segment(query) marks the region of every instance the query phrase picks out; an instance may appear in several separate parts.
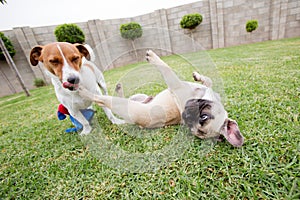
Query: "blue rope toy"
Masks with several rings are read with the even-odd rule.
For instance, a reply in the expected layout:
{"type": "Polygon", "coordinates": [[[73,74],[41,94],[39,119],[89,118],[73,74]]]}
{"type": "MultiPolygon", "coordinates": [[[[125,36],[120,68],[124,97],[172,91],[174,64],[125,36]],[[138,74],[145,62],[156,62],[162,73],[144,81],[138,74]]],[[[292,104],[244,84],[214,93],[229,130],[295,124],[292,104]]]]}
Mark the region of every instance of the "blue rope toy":
{"type": "MultiPolygon", "coordinates": [[[[69,128],[65,130],[66,133],[77,132],[78,132],[83,129],[83,127],[81,123],[77,121],[74,117],[70,115],[67,109],[61,103],[58,107],[57,116],[59,120],[64,120],[67,116],[65,115],[69,115],[72,123],[75,127],[69,128]]],[[[91,109],[82,109],[84,110],[80,110],[84,117],[91,123],[92,120],[94,115],[95,111],[91,109]]]]}

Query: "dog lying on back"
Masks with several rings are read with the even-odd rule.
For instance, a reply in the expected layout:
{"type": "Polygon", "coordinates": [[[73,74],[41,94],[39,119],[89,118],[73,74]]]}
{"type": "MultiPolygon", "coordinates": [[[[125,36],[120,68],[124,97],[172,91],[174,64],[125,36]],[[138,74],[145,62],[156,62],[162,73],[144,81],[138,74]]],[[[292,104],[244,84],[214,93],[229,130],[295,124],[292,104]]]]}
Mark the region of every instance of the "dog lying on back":
{"type": "MultiPolygon", "coordinates": [[[[81,44],[72,44],[64,42],[54,42],[56,43],[51,43],[44,46],[35,46],[30,53],[30,61],[33,66],[36,66],[39,62],[43,64],[47,73],[51,78],[52,83],[54,86],[56,95],[59,102],[67,108],[70,114],[82,124],[83,128],[81,134],[82,135],[90,133],[92,129],[89,123],[83,115],[80,110],[88,108],[92,105],[92,100],[81,98],[78,92],[79,85],[89,89],[89,91],[98,95],[102,95],[100,88],[100,86],[106,96],[107,94],[107,89],[103,74],[92,62],[89,62],[90,54],[87,48],[81,44]]],[[[124,121],[117,118],[113,115],[110,109],[103,107],[105,113],[112,123],[119,124],[125,123],[124,121]]]]}
{"type": "Polygon", "coordinates": [[[229,119],[226,111],[221,103],[219,95],[212,90],[212,82],[210,78],[201,75],[196,72],[193,73],[194,80],[200,83],[181,81],[168,65],[164,62],[153,52],[149,50],[146,55],[147,61],[156,66],[162,75],[168,87],[168,89],[162,91],[153,98],[143,94],[135,95],[128,99],[124,98],[95,94],[80,86],[80,95],[87,99],[95,102],[101,106],[110,108],[113,112],[121,117],[128,123],[136,124],[143,127],[150,128],[160,127],[177,124],[186,124],[194,135],[202,139],[209,138],[220,138],[220,136],[224,136],[228,142],[234,146],[239,147],[243,145],[244,139],[239,130],[237,123],[233,120],[229,119]]]}

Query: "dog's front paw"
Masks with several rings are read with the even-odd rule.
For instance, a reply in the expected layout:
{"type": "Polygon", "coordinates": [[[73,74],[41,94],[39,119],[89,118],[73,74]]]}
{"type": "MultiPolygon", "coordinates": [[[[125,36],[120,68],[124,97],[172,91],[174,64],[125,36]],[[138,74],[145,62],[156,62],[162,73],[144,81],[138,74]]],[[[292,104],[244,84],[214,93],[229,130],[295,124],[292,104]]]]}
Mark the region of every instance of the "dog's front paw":
{"type": "Polygon", "coordinates": [[[92,130],[92,127],[90,126],[84,126],[82,132],[81,131],[80,136],[88,135],[92,130]]]}
{"type": "Polygon", "coordinates": [[[206,86],[211,88],[212,87],[212,83],[211,79],[205,76],[201,75],[197,72],[193,72],[193,76],[194,80],[199,82],[206,86]]]}
{"type": "Polygon", "coordinates": [[[195,81],[199,81],[202,82],[201,78],[202,76],[197,72],[193,72],[193,74],[192,74],[195,81]]]}

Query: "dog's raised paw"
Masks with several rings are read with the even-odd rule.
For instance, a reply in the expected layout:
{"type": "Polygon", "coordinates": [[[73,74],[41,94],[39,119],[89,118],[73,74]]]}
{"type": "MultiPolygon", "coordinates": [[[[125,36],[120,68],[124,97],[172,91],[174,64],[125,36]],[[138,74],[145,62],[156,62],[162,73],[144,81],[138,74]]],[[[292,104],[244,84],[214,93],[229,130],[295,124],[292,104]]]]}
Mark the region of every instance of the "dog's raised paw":
{"type": "Polygon", "coordinates": [[[201,75],[197,72],[193,72],[193,74],[192,74],[195,81],[201,81],[201,75]]]}
{"type": "Polygon", "coordinates": [[[147,56],[151,56],[153,53],[153,51],[151,50],[147,50],[146,54],[147,56]]]}
{"type": "Polygon", "coordinates": [[[149,63],[153,64],[157,64],[158,63],[160,59],[159,58],[152,50],[148,50],[146,53],[146,59],[149,63]]]}
{"type": "Polygon", "coordinates": [[[194,80],[199,82],[206,86],[211,88],[212,87],[212,83],[211,79],[198,73],[199,72],[193,72],[193,76],[194,80]]]}
{"type": "Polygon", "coordinates": [[[150,62],[150,58],[153,52],[151,50],[147,50],[146,55],[146,57],[145,57],[148,62],[150,62]]]}

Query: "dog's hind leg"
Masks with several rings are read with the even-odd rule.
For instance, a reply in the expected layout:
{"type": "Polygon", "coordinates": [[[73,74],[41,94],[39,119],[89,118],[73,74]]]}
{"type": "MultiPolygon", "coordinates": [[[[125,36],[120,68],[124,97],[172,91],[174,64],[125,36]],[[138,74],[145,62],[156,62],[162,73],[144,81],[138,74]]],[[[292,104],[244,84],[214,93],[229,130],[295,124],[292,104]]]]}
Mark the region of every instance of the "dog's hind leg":
{"type": "Polygon", "coordinates": [[[174,91],[179,88],[182,87],[183,82],[179,79],[175,72],[163,61],[161,60],[159,56],[156,55],[153,51],[149,50],[148,50],[146,54],[146,60],[150,63],[156,66],[158,70],[159,70],[165,81],[165,82],[171,91],[174,91]]]}
{"type": "Polygon", "coordinates": [[[110,121],[114,124],[124,124],[125,122],[124,120],[120,119],[115,116],[114,115],[110,109],[106,107],[102,107],[103,110],[110,121]]]}

